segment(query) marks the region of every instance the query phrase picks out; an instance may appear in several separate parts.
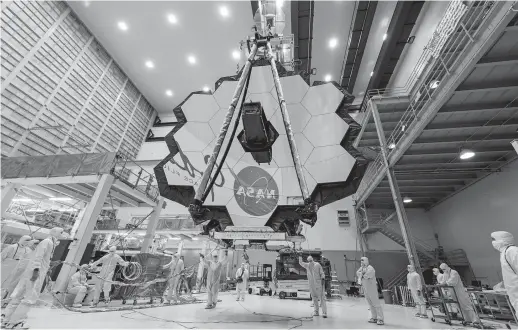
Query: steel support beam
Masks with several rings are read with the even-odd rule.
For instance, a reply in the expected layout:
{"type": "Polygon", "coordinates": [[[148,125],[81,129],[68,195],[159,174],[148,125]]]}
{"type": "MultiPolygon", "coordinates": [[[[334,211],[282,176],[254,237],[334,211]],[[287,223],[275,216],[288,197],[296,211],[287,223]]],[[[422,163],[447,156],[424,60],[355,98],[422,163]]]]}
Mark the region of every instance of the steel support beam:
{"type": "MultiPolygon", "coordinates": [[[[91,154],[94,151],[98,144],[100,139],[106,128],[109,124],[109,121],[115,111],[115,109],[124,91],[126,85],[129,80],[128,76],[126,78],[110,110],[109,114],[104,123],[94,143],[94,144],[90,150],[91,154]]],[[[108,146],[111,147],[116,147],[114,146],[108,146]]]]}
{"type": "MultiPolygon", "coordinates": [[[[42,37],[32,48],[11,72],[2,83],[0,87],[0,93],[2,93],[11,83],[32,58],[49,39],[61,24],[71,12],[71,8],[69,6],[58,18],[52,25],[45,33],[42,37]]],[[[4,8],[2,5],[2,12],[4,8]]]]}
{"type": "Polygon", "coordinates": [[[133,119],[135,112],[137,111],[138,105],[142,97],[142,94],[140,94],[135,103],[134,107],[133,107],[131,115],[124,129],[123,133],[115,151],[119,151],[121,145],[124,140],[129,127],[133,119]]]}
{"type": "Polygon", "coordinates": [[[403,238],[408,258],[410,263],[422,277],[422,271],[414,242],[410,239],[412,236],[406,213],[394,171],[389,165],[386,141],[380,117],[376,105],[370,100],[373,118],[376,125],[379,141],[380,139],[381,152],[382,158],[386,169],[385,169],[391,191],[403,238]]]}
{"type": "Polygon", "coordinates": [[[50,111],[52,116],[53,116],[52,112],[48,107],[52,102],[57,94],[69,77],[77,65],[80,60],[84,55],[86,51],[94,39],[93,35],[83,47],[71,65],[66,72],[61,78],[56,86],[45,102],[40,108],[37,113],[33,118],[27,129],[23,133],[22,135],[13,148],[8,157],[13,157],[26,140],[32,130],[41,129],[58,129],[62,127],[61,125],[55,126],[50,126],[39,128],[36,125],[44,114],[46,109],[50,111]]]}
{"type": "Polygon", "coordinates": [[[156,205],[153,209],[153,213],[149,217],[146,229],[146,233],[144,237],[143,243],[141,247],[141,253],[151,253],[153,246],[153,240],[156,233],[156,229],[160,215],[165,203],[164,197],[160,197],[156,205]]]}
{"type": "MultiPolygon", "coordinates": [[[[100,214],[102,207],[107,196],[114,181],[114,177],[109,174],[103,174],[100,180],[89,204],[85,209],[83,217],[79,220],[76,221],[78,222],[76,235],[79,239],[73,241],[69,247],[69,251],[65,260],[67,263],[78,264],[80,261],[85,251],[87,244],[90,242],[97,219],[100,214]]],[[[59,274],[54,287],[54,291],[64,292],[69,279],[76,270],[75,267],[64,264],[59,274]]]]}
{"type": "Polygon", "coordinates": [[[61,145],[58,151],[58,155],[62,150],[66,145],[66,144],[74,129],[75,129],[83,114],[89,105],[93,97],[97,91],[102,81],[108,72],[110,67],[113,62],[112,57],[107,64],[98,80],[82,106],[79,113],[75,119],[74,122],[70,128],[61,145]]]}
{"type": "Polygon", "coordinates": [[[1,190],[1,202],[0,206],[1,210],[1,217],[3,218],[8,208],[12,201],[12,200],[17,193],[17,189],[21,186],[19,184],[11,183],[7,183],[1,190]]]}
{"type": "Polygon", "coordinates": [[[78,176],[70,177],[72,176],[62,177],[44,177],[22,178],[8,178],[2,179],[3,182],[12,183],[18,183],[24,186],[39,185],[69,184],[76,183],[95,183],[99,182],[99,175],[85,175],[83,176],[78,176]]]}
{"type": "MultiPolygon", "coordinates": [[[[464,55],[459,59],[459,63],[448,76],[449,78],[440,84],[436,93],[420,114],[419,119],[412,123],[404,135],[388,156],[388,162],[387,166],[391,166],[395,165],[426,127],[434,118],[441,108],[454,93],[456,87],[460,85],[471,72],[471,70],[494,43],[495,39],[499,37],[515,14],[512,10],[512,5],[508,2],[495,2],[494,6],[489,16],[482,24],[480,28],[481,33],[476,38],[464,55]]],[[[378,171],[375,177],[371,182],[369,187],[359,196],[357,203],[361,204],[367,199],[369,195],[384,177],[387,173],[387,167],[382,170],[378,171]]],[[[374,104],[372,99],[370,104],[374,104]]]]}

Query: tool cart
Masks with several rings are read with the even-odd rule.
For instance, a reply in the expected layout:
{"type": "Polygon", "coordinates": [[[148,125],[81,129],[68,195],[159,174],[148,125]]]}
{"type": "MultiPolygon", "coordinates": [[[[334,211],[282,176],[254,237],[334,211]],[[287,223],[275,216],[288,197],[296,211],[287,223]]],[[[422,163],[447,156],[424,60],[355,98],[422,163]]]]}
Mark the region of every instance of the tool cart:
{"type": "Polygon", "coordinates": [[[462,323],[462,325],[467,325],[467,324],[462,313],[454,287],[438,285],[426,285],[429,307],[432,313],[431,321],[435,322],[436,319],[444,319],[448,325],[452,325],[452,321],[458,321],[462,323]]]}

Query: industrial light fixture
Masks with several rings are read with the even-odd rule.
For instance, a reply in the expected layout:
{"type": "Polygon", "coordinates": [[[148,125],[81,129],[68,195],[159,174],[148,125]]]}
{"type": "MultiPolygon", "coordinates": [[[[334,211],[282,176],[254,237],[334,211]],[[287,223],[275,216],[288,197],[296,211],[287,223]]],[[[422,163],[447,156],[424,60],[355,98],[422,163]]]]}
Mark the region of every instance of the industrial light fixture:
{"type": "Polygon", "coordinates": [[[51,201],[72,201],[73,199],[69,197],[52,197],[48,199],[51,201]]]}
{"type": "Polygon", "coordinates": [[[332,77],[330,74],[327,74],[326,76],[325,74],[324,81],[327,82],[331,81],[332,77]]]}
{"type": "Polygon", "coordinates": [[[187,59],[190,64],[194,64],[196,63],[196,59],[193,55],[189,55],[187,59]]]}
{"type": "Polygon", "coordinates": [[[239,51],[235,50],[232,52],[232,56],[235,60],[239,60],[241,56],[241,53],[239,51]]]}
{"type": "Polygon", "coordinates": [[[431,88],[429,89],[434,89],[438,87],[439,83],[440,83],[439,80],[435,80],[431,82],[429,86],[431,88]]]}
{"type": "Polygon", "coordinates": [[[84,5],[85,7],[89,7],[91,3],[90,1],[84,1],[84,5]]]}
{"type": "Polygon", "coordinates": [[[338,42],[337,38],[331,38],[329,41],[329,47],[331,48],[335,48],[337,46],[338,42]]]}
{"type": "Polygon", "coordinates": [[[219,11],[221,16],[224,17],[228,17],[229,15],[229,11],[227,7],[223,6],[221,7],[220,7],[219,11]]]}
{"type": "Polygon", "coordinates": [[[284,0],[276,0],[276,3],[277,7],[281,8],[283,6],[284,0]]]}
{"type": "Polygon", "coordinates": [[[154,68],[154,63],[151,61],[149,60],[145,62],[146,67],[152,69],[150,68],[154,68]]]}
{"type": "Polygon", "coordinates": [[[176,16],[173,14],[169,14],[167,17],[167,18],[169,22],[169,23],[173,24],[177,24],[178,21],[177,20],[176,16]]]}
{"type": "Polygon", "coordinates": [[[129,30],[128,29],[128,25],[125,22],[121,21],[119,23],[118,21],[118,26],[120,30],[125,31],[129,30]]]}
{"type": "Polygon", "coordinates": [[[168,97],[172,97],[173,96],[173,92],[170,90],[166,90],[166,92],[165,92],[168,97]]]}
{"type": "Polygon", "coordinates": [[[370,74],[371,78],[372,77],[374,72],[372,71],[370,74]]]}
{"type": "Polygon", "coordinates": [[[475,156],[475,152],[469,149],[461,149],[459,156],[460,159],[464,160],[469,159],[475,156]]]}
{"type": "Polygon", "coordinates": [[[17,202],[31,202],[32,200],[28,198],[15,198],[13,199],[12,200],[12,201],[17,202]]]}
{"type": "Polygon", "coordinates": [[[383,36],[383,41],[385,41],[387,37],[387,36],[386,32],[383,36]]]}
{"type": "Polygon", "coordinates": [[[406,203],[411,203],[412,201],[412,199],[410,197],[406,196],[403,198],[403,202],[406,203]]]}
{"type": "Polygon", "coordinates": [[[393,142],[389,144],[388,148],[392,150],[393,149],[396,147],[395,142],[394,144],[393,142]]]}
{"type": "Polygon", "coordinates": [[[211,89],[207,86],[204,86],[203,89],[204,92],[209,92],[210,90],[211,89]]]}

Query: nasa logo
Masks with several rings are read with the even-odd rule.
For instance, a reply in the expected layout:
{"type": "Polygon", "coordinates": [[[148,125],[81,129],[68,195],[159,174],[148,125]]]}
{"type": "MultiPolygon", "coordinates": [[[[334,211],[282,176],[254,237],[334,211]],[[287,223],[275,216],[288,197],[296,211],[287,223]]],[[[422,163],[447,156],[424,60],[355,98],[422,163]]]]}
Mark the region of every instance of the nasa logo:
{"type": "Polygon", "coordinates": [[[278,204],[279,196],[278,186],[270,174],[264,170],[258,167],[249,166],[241,170],[238,174],[234,183],[234,196],[238,205],[242,208],[241,209],[250,215],[255,216],[262,216],[272,212],[278,204]]]}

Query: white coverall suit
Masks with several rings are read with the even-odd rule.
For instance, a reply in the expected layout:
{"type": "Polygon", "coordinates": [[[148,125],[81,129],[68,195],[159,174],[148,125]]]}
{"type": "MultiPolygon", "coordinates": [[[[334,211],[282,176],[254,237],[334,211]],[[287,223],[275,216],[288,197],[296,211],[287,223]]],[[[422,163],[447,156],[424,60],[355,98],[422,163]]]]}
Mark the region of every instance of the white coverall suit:
{"type": "Polygon", "coordinates": [[[207,307],[215,307],[217,303],[220,286],[220,278],[223,267],[227,260],[226,255],[223,260],[219,261],[206,260],[202,257],[200,262],[204,262],[208,266],[207,283],[208,299],[207,303],[207,307]]]}
{"type": "Polygon", "coordinates": [[[471,300],[461,280],[460,276],[458,272],[448,267],[448,269],[444,269],[442,264],[440,268],[444,270],[444,284],[454,287],[455,293],[458,299],[459,307],[461,310],[465,321],[468,322],[475,323],[479,322],[478,318],[476,314],[471,300]]]}
{"type": "Polygon", "coordinates": [[[29,262],[20,279],[18,284],[10,296],[11,300],[5,311],[5,321],[11,324],[16,324],[25,320],[30,307],[38,301],[44,280],[50,267],[50,263],[55,247],[58,243],[57,239],[53,237],[48,237],[40,242],[32,254],[29,262]],[[39,273],[35,281],[31,281],[35,269],[39,269],[39,273]]]}
{"type": "Polygon", "coordinates": [[[326,316],[327,314],[327,310],[326,301],[324,295],[323,281],[325,280],[325,275],[321,266],[318,262],[310,262],[306,263],[302,262],[302,258],[300,256],[299,261],[300,265],[307,270],[307,274],[312,300],[313,300],[314,314],[318,316],[319,310],[319,299],[321,302],[323,315],[326,316]]]}
{"type": "Polygon", "coordinates": [[[30,254],[33,251],[26,245],[32,239],[26,235],[21,237],[18,243],[7,246],[1,253],[1,269],[2,283],[1,287],[2,291],[2,299],[3,297],[12,293],[19,282],[21,277],[29,262],[30,254]]]}
{"type": "Polygon", "coordinates": [[[170,302],[174,295],[174,300],[177,301],[178,295],[177,295],[179,283],[181,282],[181,278],[180,274],[184,269],[184,264],[183,260],[182,260],[177,257],[173,257],[170,264],[165,266],[169,266],[171,271],[169,276],[173,276],[168,280],[168,288],[167,301],[170,302]]]}
{"type": "Polygon", "coordinates": [[[500,253],[500,262],[501,264],[503,281],[510,301],[514,308],[516,313],[518,314],[518,247],[514,245],[515,243],[513,235],[507,232],[495,232],[490,235],[494,238],[493,245],[500,253]]]}
{"type": "Polygon", "coordinates": [[[94,277],[95,281],[95,289],[93,303],[96,304],[99,302],[101,287],[104,294],[104,298],[106,302],[110,300],[109,292],[110,294],[112,283],[109,281],[112,281],[114,276],[114,272],[117,265],[118,264],[122,266],[126,266],[130,263],[124,261],[120,256],[114,253],[109,253],[104,256],[92,264],[91,263],[91,267],[96,267],[100,264],[102,264],[101,272],[94,277]]]}
{"type": "Polygon", "coordinates": [[[95,292],[95,286],[90,286],[87,282],[87,277],[84,271],[80,270],[73,274],[68,284],[67,292],[71,294],[76,294],[73,304],[76,305],[81,305],[86,296],[85,304],[86,304],[92,301],[92,297],[95,292]]]}
{"type": "Polygon", "coordinates": [[[247,269],[245,268],[239,268],[236,273],[236,279],[240,277],[242,278],[242,282],[240,283],[236,283],[236,290],[237,296],[236,300],[238,301],[240,299],[244,301],[247,291],[248,281],[249,277],[249,273],[247,269]]]}
{"type": "Polygon", "coordinates": [[[410,291],[411,291],[412,297],[417,306],[418,312],[416,316],[427,316],[426,309],[426,303],[423,292],[423,288],[420,275],[412,268],[409,269],[411,270],[407,276],[407,285],[410,291]]]}
{"type": "Polygon", "coordinates": [[[365,298],[368,304],[370,309],[371,319],[378,321],[384,321],[384,317],[383,312],[378,294],[376,277],[375,270],[372,266],[368,264],[368,259],[364,257],[365,262],[366,266],[362,266],[357,272],[358,282],[363,288],[365,298]]]}

